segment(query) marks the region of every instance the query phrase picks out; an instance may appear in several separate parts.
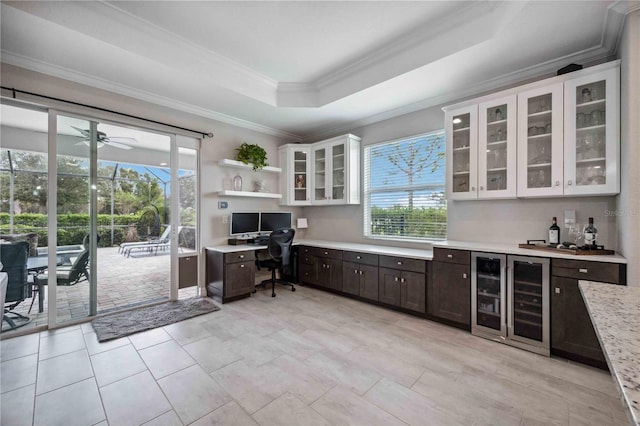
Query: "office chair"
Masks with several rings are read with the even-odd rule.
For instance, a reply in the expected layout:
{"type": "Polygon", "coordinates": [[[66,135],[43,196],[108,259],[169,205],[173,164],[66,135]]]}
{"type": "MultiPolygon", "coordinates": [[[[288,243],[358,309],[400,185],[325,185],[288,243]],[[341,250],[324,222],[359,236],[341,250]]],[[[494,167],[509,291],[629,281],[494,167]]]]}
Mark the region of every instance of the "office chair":
{"type": "Polygon", "coordinates": [[[290,261],[291,246],[295,235],[295,229],[286,228],[273,231],[269,236],[268,247],[268,251],[269,259],[256,259],[256,265],[258,270],[262,267],[267,267],[272,274],[271,279],[262,281],[258,286],[265,287],[266,283],[271,283],[272,287],[272,297],[276,297],[275,290],[275,286],[276,282],[291,286],[291,291],[295,291],[294,284],[288,282],[281,279],[276,279],[276,272],[279,268],[282,274],[289,265],[290,261]]]}
{"type": "Polygon", "coordinates": [[[32,320],[27,316],[23,315],[13,311],[18,305],[28,297],[29,288],[27,281],[27,260],[29,252],[29,243],[25,241],[6,244],[0,244],[0,258],[3,266],[2,270],[8,274],[8,281],[6,293],[3,319],[9,326],[6,330],[18,328],[27,324],[32,320]]]}

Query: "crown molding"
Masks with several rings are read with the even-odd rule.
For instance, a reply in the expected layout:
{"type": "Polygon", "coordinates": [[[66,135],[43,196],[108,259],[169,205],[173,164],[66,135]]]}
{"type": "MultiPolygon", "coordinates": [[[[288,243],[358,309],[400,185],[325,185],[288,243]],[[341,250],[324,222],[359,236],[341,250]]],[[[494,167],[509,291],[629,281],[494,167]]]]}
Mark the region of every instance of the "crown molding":
{"type": "Polygon", "coordinates": [[[0,49],[0,55],[3,63],[62,79],[136,99],[179,111],[214,120],[223,123],[290,140],[299,141],[302,136],[246,120],[200,107],[173,99],[161,96],[135,88],[59,66],[19,55],[0,49]]]}

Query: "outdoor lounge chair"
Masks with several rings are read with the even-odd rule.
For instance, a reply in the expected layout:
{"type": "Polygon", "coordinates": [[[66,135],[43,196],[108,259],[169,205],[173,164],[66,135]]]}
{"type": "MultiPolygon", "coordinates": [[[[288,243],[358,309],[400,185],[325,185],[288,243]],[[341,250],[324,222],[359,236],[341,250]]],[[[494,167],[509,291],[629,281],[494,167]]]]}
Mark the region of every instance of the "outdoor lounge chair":
{"type": "MultiPolygon", "coordinates": [[[[157,244],[168,243],[170,239],[171,226],[170,225],[165,228],[163,233],[160,237],[149,239],[151,240],[145,241],[131,242],[121,243],[119,246],[119,253],[129,256],[129,249],[138,246],[146,246],[152,244],[157,244]]],[[[148,249],[153,247],[145,247],[148,249]]]]}
{"type": "MultiPolygon", "coordinates": [[[[85,250],[74,260],[73,264],[67,267],[61,266],[56,269],[56,275],[57,285],[64,285],[68,286],[77,284],[78,282],[89,279],[89,273],[87,269],[89,258],[89,250],[85,250]]],[[[36,284],[40,287],[48,282],[48,273],[44,273],[38,275],[35,279],[36,284]]]]}

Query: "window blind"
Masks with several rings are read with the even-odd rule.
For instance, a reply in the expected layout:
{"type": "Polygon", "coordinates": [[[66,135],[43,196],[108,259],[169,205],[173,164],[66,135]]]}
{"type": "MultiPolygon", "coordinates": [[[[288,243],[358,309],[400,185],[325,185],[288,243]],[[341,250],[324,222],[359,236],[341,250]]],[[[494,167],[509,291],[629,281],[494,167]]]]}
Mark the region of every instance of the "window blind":
{"type": "Polygon", "coordinates": [[[444,130],[367,146],[364,151],[364,235],[370,237],[400,239],[442,240],[446,238],[445,157],[444,130]]]}

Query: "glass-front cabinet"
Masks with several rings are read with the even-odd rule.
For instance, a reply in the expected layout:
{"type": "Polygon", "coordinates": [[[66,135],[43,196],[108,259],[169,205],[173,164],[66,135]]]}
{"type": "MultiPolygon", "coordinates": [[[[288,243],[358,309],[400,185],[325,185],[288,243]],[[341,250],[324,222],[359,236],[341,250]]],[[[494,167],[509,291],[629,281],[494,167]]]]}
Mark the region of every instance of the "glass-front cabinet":
{"type": "Polygon", "coordinates": [[[479,104],[479,127],[478,136],[479,140],[478,159],[478,198],[511,198],[516,196],[516,95],[505,97],[484,102],[479,104]]]}
{"type": "Polygon", "coordinates": [[[327,204],[359,204],[359,162],[360,138],[352,135],[345,135],[326,141],[311,145],[311,158],[312,180],[311,203],[316,205],[327,204]]]}
{"type": "Polygon", "coordinates": [[[518,94],[518,196],[525,197],[548,196],[558,196],[563,194],[563,83],[557,83],[552,85],[533,89],[518,94]]]}
{"type": "Polygon", "coordinates": [[[282,197],[280,204],[285,205],[318,205],[341,204],[360,204],[360,137],[348,134],[312,144],[289,144],[279,147],[280,164],[283,165],[283,173],[280,182],[282,197]]]}
{"type": "Polygon", "coordinates": [[[445,127],[447,150],[446,162],[447,166],[447,199],[477,199],[477,169],[478,131],[478,105],[472,105],[467,107],[454,110],[445,110],[445,127]]]}
{"type": "Polygon", "coordinates": [[[619,68],[615,67],[569,80],[565,84],[565,181],[564,194],[569,195],[600,194],[615,194],[619,192],[619,171],[617,167],[619,152],[619,68]]]}
{"type": "Polygon", "coordinates": [[[311,186],[310,167],[310,149],[309,145],[291,144],[279,147],[280,164],[284,167],[280,182],[280,191],[282,194],[281,204],[286,205],[311,205],[310,190],[311,186]]]}

